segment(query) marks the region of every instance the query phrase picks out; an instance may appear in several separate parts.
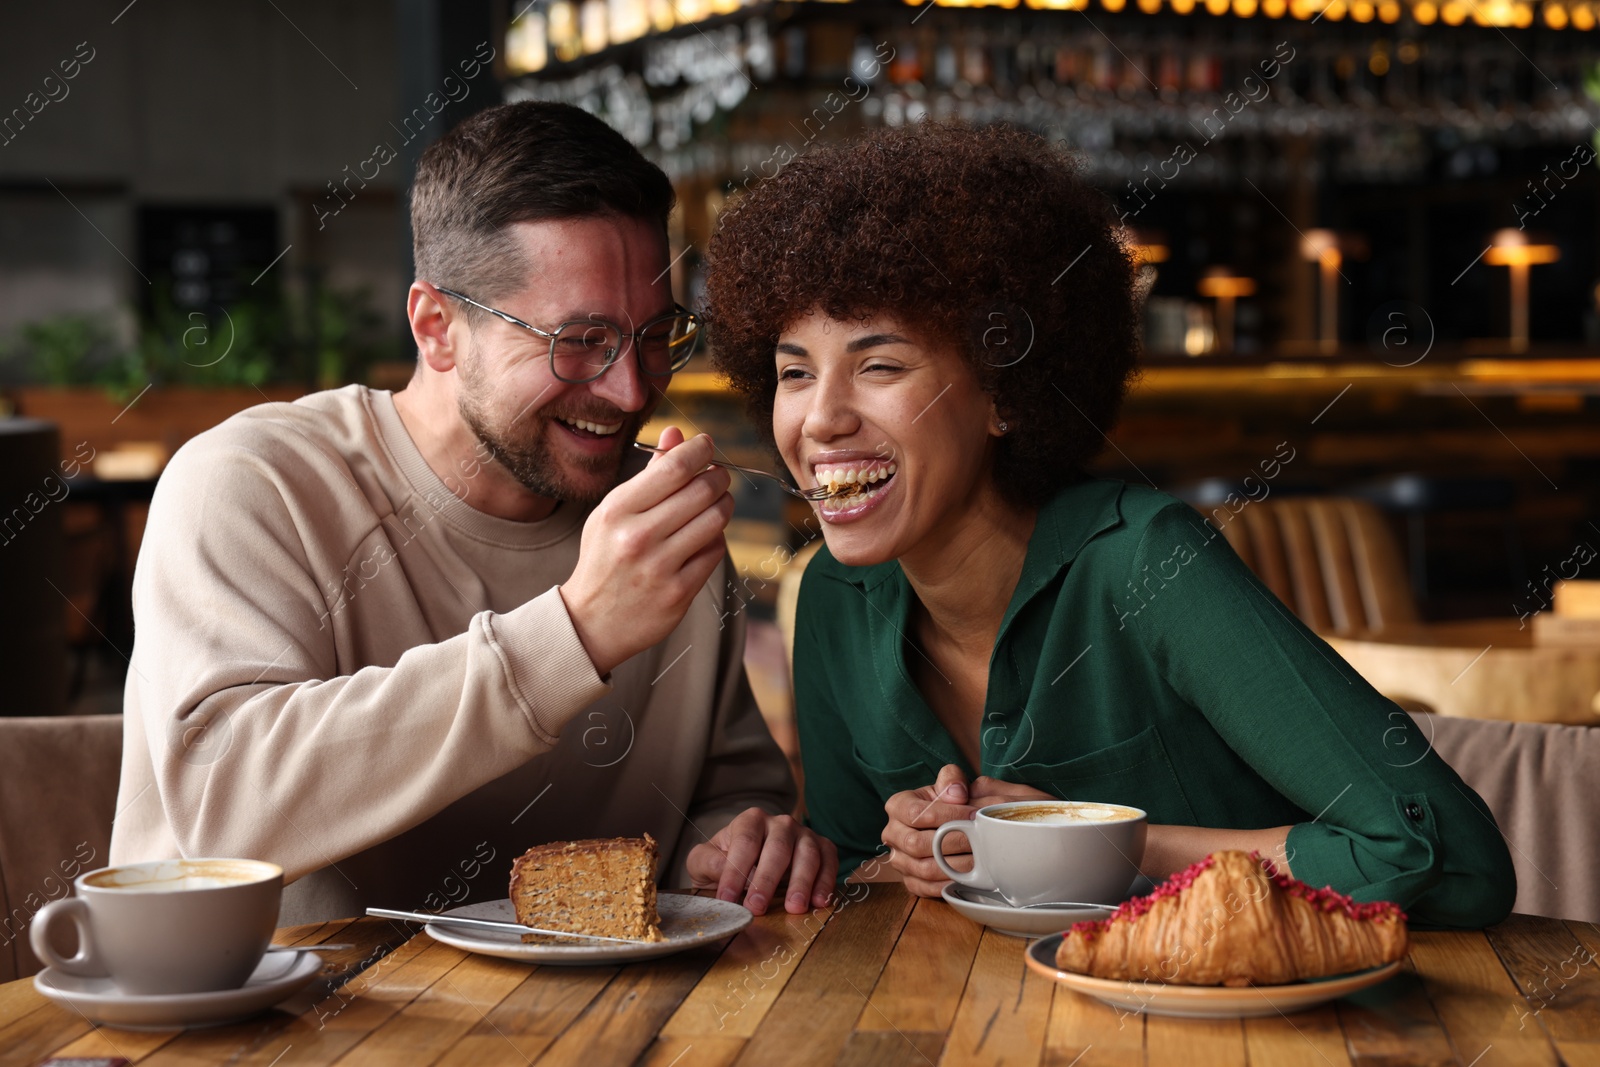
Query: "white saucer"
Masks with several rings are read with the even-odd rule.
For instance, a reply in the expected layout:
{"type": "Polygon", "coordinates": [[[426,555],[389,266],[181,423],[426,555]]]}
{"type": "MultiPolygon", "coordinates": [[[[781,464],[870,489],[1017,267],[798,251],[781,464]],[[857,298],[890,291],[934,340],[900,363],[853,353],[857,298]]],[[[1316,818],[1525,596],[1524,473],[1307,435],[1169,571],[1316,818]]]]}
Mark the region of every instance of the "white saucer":
{"type": "MultiPolygon", "coordinates": [[[[597,942],[589,944],[523,943],[518,932],[434,924],[426,925],[426,932],[435,939],[473,953],[542,964],[595,965],[636,961],[666,956],[738,933],[753,921],[752,913],[737,904],[716,899],[660,892],[657,901],[664,941],[631,943],[597,942]]],[[[444,914],[516,923],[515,911],[509,898],[458,907],[444,914]]]]}
{"type": "Polygon", "coordinates": [[[1036,938],[1063,931],[1078,921],[1093,921],[1105,918],[1113,912],[1116,904],[1082,908],[1039,907],[1023,909],[1012,906],[996,893],[968,887],[953,882],[945,885],[941,895],[959,914],[973,921],[1007,935],[1025,938],[1036,938]]]}
{"type": "Polygon", "coordinates": [[[1011,905],[996,892],[969,887],[952,882],[945,885],[941,895],[959,914],[975,922],[1007,935],[1025,938],[1036,938],[1064,931],[1077,922],[1104,920],[1126,898],[1151,892],[1153,885],[1148,878],[1138,876],[1120,900],[1102,905],[1083,907],[1046,907],[1018,908],[1011,905]]]}
{"type": "Polygon", "coordinates": [[[130,1030],[169,1030],[226,1025],[252,1016],[282,1001],[304,987],[322,970],[323,961],[317,952],[268,952],[243,986],[237,989],[192,994],[134,995],[122,994],[108,977],[77,977],[47,968],[33,977],[37,992],[71,1010],[75,1010],[94,1023],[130,1030]]]}

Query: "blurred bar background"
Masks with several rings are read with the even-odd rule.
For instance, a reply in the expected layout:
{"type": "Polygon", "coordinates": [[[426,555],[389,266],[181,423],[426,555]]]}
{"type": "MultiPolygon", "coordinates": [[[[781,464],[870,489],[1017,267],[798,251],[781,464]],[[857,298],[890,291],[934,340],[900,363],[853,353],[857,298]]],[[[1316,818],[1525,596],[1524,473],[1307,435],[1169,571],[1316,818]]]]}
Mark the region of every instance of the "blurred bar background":
{"type": "MultiPolygon", "coordinates": [[[[0,42],[0,414],[0,573],[9,661],[42,665],[0,699],[7,714],[117,710],[133,632],[126,591],[154,478],[182,442],[245,406],[354,382],[399,389],[415,358],[402,313],[410,266],[405,191],[418,153],[460,117],[502,100],[566,100],[601,115],[665,168],[680,192],[671,248],[678,298],[698,305],[704,251],[724,205],[801,153],[870,127],[949,117],[1023,125],[1080,153],[1085,171],[1118,205],[1144,266],[1146,368],[1096,465],[1099,474],[1157,485],[1196,504],[1300,615],[1329,635],[1493,617],[1529,641],[1529,621],[1552,613],[1557,581],[1597,577],[1600,350],[1597,4],[1562,0],[1082,0],[920,5],[876,0],[743,4],[726,0],[195,2],[38,6],[13,16],[0,42]],[[1308,503],[1331,497],[1362,502],[1355,518],[1308,503]],[[1403,604],[1385,619],[1372,576],[1403,604]]],[[[730,544],[750,607],[753,680],[781,740],[789,740],[781,644],[772,619],[788,555],[816,533],[803,505],[741,481],[730,544]]],[[[657,419],[711,432],[737,463],[776,464],[701,357],[676,379],[657,419]]]]}

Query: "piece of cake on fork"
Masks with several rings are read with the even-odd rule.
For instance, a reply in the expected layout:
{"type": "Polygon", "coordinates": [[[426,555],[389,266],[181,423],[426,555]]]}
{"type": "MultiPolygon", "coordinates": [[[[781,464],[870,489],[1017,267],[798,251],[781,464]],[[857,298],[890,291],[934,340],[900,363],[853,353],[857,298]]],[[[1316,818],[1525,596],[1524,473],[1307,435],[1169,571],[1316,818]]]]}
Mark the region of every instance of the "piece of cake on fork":
{"type": "MultiPolygon", "coordinates": [[[[534,846],[513,863],[509,894],[519,923],[551,930],[645,941],[664,941],[657,908],[655,877],[658,846],[647,833],[641,838],[592,839],[534,846]]],[[[579,943],[550,935],[523,934],[524,942],[579,943]]]]}

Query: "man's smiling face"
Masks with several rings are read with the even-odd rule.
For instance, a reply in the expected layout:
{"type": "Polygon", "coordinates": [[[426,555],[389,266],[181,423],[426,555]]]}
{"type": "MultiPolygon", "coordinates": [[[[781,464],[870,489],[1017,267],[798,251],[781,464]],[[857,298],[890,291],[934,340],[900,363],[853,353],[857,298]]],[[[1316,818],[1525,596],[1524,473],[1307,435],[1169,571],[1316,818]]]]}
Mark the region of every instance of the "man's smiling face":
{"type": "MultiPolygon", "coordinates": [[[[615,362],[595,381],[574,384],[555,377],[551,366],[549,341],[521,327],[479,311],[477,325],[469,327],[466,305],[455,303],[460,312],[451,326],[466,354],[458,361],[456,393],[461,418],[486,449],[530,491],[551,499],[594,504],[616,485],[625,452],[657,405],[668,380],[641,375],[633,341],[626,341],[615,362]]],[[[512,224],[510,231],[523,261],[531,266],[526,283],[516,291],[488,299],[476,293],[465,294],[549,332],[563,323],[603,318],[629,332],[673,309],[666,240],[657,223],[607,215],[512,224]]]]}

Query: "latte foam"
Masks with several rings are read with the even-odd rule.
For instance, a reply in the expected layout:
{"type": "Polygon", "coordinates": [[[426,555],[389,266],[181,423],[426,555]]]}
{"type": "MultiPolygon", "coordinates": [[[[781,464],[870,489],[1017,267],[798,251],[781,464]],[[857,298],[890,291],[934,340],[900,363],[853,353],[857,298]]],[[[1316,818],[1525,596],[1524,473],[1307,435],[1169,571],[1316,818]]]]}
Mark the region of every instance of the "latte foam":
{"type": "Polygon", "coordinates": [[[1082,802],[1061,802],[1057,803],[1043,803],[1007,809],[990,813],[990,817],[1004,821],[1064,825],[1105,822],[1117,822],[1139,818],[1142,813],[1135,809],[1119,805],[1082,802]]]}

